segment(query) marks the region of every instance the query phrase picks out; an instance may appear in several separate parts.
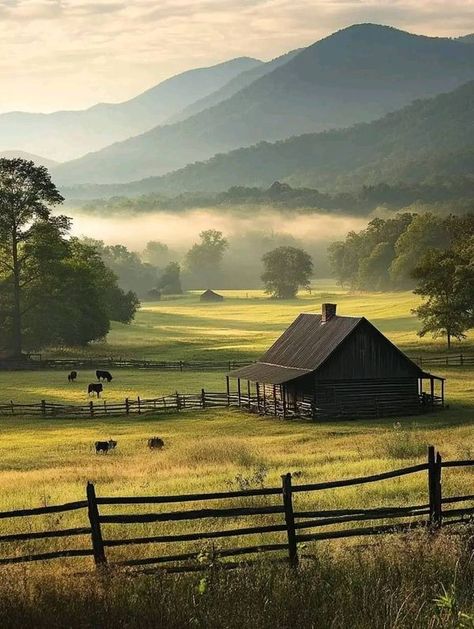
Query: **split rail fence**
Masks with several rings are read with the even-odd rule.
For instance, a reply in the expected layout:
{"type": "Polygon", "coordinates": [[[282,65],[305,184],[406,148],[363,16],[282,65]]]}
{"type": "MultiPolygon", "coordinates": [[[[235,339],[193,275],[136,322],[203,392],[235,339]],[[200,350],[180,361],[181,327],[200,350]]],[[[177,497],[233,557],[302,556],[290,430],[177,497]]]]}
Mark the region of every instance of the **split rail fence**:
{"type": "MultiPolygon", "coordinates": [[[[70,370],[106,368],[111,369],[122,368],[180,372],[187,371],[230,371],[251,364],[252,360],[228,360],[196,361],[190,360],[164,361],[107,357],[89,358],[65,358],[59,359],[45,358],[40,354],[31,354],[27,361],[20,362],[13,360],[0,360],[0,370],[29,369],[59,369],[70,370]]],[[[407,355],[421,367],[470,367],[474,366],[474,353],[451,354],[428,354],[423,356],[412,354],[407,355]]]]}
{"type": "Polygon", "coordinates": [[[278,553],[273,559],[287,561],[295,567],[302,554],[301,543],[406,532],[417,529],[438,530],[445,525],[474,523],[474,494],[444,497],[442,490],[442,470],[474,466],[474,460],[442,461],[441,455],[430,445],[426,463],[364,477],[309,484],[293,484],[292,474],[285,474],[279,487],[186,495],[130,497],[97,497],[93,483],[87,483],[86,500],[60,505],[0,513],[0,520],[28,517],[77,510],[87,511],[88,525],[82,527],[4,535],[0,536],[0,544],[17,543],[16,552],[21,553],[18,543],[55,538],[89,537],[88,547],[22,554],[0,557],[0,565],[89,556],[93,558],[97,567],[122,567],[148,571],[164,570],[168,572],[201,571],[214,564],[227,568],[240,564],[225,561],[229,558],[248,555],[254,561],[260,553],[278,553]],[[325,490],[376,483],[422,473],[427,473],[426,501],[422,504],[374,508],[300,510],[295,504],[301,494],[312,497],[325,490]],[[236,537],[240,542],[248,536],[259,536],[259,542],[229,547],[213,547],[206,561],[202,563],[202,552],[195,548],[186,553],[166,550],[174,543],[203,542],[236,537]],[[108,507],[150,505],[184,505],[197,502],[203,504],[202,508],[156,511],[145,513],[103,513],[108,507]],[[114,547],[141,546],[148,544],[160,548],[159,554],[143,557],[132,558],[115,561],[109,555],[114,547]],[[126,530],[134,524],[158,525],[161,529],[152,534],[137,536],[117,535],[117,531],[126,530]],[[194,525],[203,521],[209,523],[205,530],[169,533],[162,528],[169,523],[194,525]],[[238,518],[258,518],[259,526],[234,527],[238,518]],[[270,505],[249,502],[256,497],[277,501],[270,505]],[[230,519],[232,528],[223,528],[219,522],[230,519]],[[229,500],[233,501],[230,506],[214,506],[229,500]],[[113,536],[109,531],[109,525],[115,525],[113,536]]]}

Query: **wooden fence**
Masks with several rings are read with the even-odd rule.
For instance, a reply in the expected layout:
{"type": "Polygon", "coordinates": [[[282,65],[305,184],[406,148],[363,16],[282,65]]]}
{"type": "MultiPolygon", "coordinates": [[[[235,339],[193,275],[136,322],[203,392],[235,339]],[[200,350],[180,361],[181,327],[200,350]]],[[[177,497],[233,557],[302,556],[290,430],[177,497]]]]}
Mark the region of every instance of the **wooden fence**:
{"type": "Polygon", "coordinates": [[[256,398],[249,398],[243,395],[209,392],[202,389],[200,393],[183,394],[177,392],[173,394],[156,398],[147,399],[138,397],[134,399],[127,398],[122,402],[109,402],[100,399],[90,400],[87,404],[77,405],[55,403],[44,400],[38,403],[23,404],[12,402],[0,404],[0,416],[8,416],[79,417],[96,417],[167,412],[189,409],[203,409],[212,407],[243,406],[250,408],[256,407],[256,398]]]}
{"type": "MultiPolygon", "coordinates": [[[[297,418],[315,420],[327,420],[354,418],[354,407],[349,405],[331,404],[320,408],[309,398],[291,405],[285,404],[282,399],[272,398],[263,399],[240,390],[235,393],[227,392],[211,392],[201,389],[200,393],[185,394],[176,392],[170,395],[149,399],[138,397],[134,399],[127,398],[122,402],[109,402],[100,399],[90,400],[87,404],[77,405],[54,403],[43,400],[39,403],[24,404],[12,402],[0,404],[0,417],[11,416],[74,417],[89,417],[124,416],[132,414],[165,413],[177,411],[218,407],[234,407],[241,408],[260,415],[277,416],[284,419],[297,418]]],[[[375,396],[372,406],[366,406],[363,413],[358,409],[358,417],[370,419],[399,414],[403,407],[399,401],[395,412],[391,403],[380,400],[375,396]]],[[[442,399],[434,396],[427,403],[425,394],[424,403],[415,408],[412,401],[406,407],[406,414],[422,413],[440,409],[442,399]]]]}
{"type": "Polygon", "coordinates": [[[293,484],[291,474],[285,474],[279,487],[185,495],[130,497],[97,497],[93,483],[87,483],[86,500],[60,505],[0,513],[0,519],[20,518],[77,510],[87,511],[89,526],[57,530],[49,530],[0,536],[0,543],[16,543],[51,538],[89,537],[89,547],[38,553],[33,552],[0,558],[0,565],[75,557],[92,556],[97,567],[116,566],[156,571],[161,564],[167,572],[202,570],[217,561],[223,567],[231,567],[239,564],[227,563],[226,558],[277,552],[295,567],[301,555],[301,545],[311,542],[403,532],[419,528],[428,528],[434,531],[448,525],[474,522],[474,495],[442,496],[442,470],[474,466],[474,460],[442,461],[441,455],[430,445],[427,462],[400,469],[363,477],[301,485],[293,484]],[[311,497],[321,491],[351,486],[359,486],[417,474],[427,472],[426,501],[422,504],[372,508],[299,510],[295,505],[301,493],[311,497]],[[153,535],[131,537],[127,535],[111,537],[108,532],[109,525],[119,525],[118,530],[137,524],[194,523],[200,521],[211,523],[205,530],[171,534],[158,531],[153,535]],[[231,547],[214,547],[209,557],[203,563],[201,551],[194,549],[184,553],[167,554],[165,549],[168,544],[205,541],[229,538],[246,538],[257,535],[264,541],[231,547]],[[160,505],[196,503],[203,503],[203,508],[156,511],[145,513],[102,513],[108,506],[129,505],[160,505]],[[161,549],[159,555],[115,561],[108,556],[110,549],[126,546],[142,546],[149,544],[158,545],[161,549]],[[267,519],[266,523],[257,526],[235,527],[234,521],[241,517],[267,519]],[[248,506],[251,497],[264,497],[277,502],[269,505],[248,506]],[[230,520],[234,528],[223,529],[219,524],[220,520],[230,520]],[[214,503],[229,500],[234,500],[233,506],[216,507],[214,503]],[[464,503],[462,507],[449,507],[464,503]]]}
{"type": "MultiPolygon", "coordinates": [[[[87,358],[75,357],[58,359],[45,358],[40,354],[31,354],[27,360],[19,362],[14,360],[0,360],[0,370],[15,370],[54,369],[73,370],[85,369],[94,370],[104,368],[111,369],[122,368],[180,372],[187,371],[230,371],[252,363],[252,360],[229,360],[195,361],[191,360],[163,361],[144,359],[135,359],[107,357],[87,358]]],[[[474,367],[474,353],[450,353],[448,354],[431,354],[422,355],[408,354],[409,357],[421,367],[474,367]]]]}

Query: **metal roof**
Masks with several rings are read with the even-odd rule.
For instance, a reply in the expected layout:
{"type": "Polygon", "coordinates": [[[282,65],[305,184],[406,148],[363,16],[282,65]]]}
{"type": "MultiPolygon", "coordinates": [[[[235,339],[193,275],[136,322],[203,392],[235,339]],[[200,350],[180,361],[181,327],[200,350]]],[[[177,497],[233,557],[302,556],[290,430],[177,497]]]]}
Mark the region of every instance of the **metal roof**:
{"type": "Polygon", "coordinates": [[[362,317],[347,317],[335,316],[325,323],[322,323],[322,317],[318,314],[308,314],[302,313],[295,320],[260,359],[260,362],[280,365],[302,369],[315,370],[326,360],[339,345],[355,328],[362,321],[362,317]]]}
{"type": "Polygon", "coordinates": [[[305,375],[312,371],[308,369],[301,369],[269,364],[260,362],[256,362],[231,372],[231,376],[253,381],[274,384],[282,384],[305,375]]]}
{"type": "Polygon", "coordinates": [[[302,313],[295,320],[267,351],[257,363],[231,372],[231,376],[246,379],[274,384],[281,384],[299,377],[317,369],[364,318],[360,317],[347,317],[335,316],[323,324],[321,314],[310,314],[302,313]]]}

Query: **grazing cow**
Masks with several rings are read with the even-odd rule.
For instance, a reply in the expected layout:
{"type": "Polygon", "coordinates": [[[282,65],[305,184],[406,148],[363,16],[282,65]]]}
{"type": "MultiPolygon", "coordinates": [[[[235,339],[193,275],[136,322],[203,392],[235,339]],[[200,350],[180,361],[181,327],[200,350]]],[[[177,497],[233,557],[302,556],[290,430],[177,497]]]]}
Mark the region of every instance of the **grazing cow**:
{"type": "Polygon", "coordinates": [[[70,383],[75,381],[77,378],[77,371],[72,370],[68,375],[68,380],[70,383]]]}
{"type": "Polygon", "coordinates": [[[100,453],[101,452],[105,454],[107,454],[109,450],[113,450],[117,446],[117,442],[111,439],[108,441],[97,441],[95,442],[95,446],[96,454],[100,453]]]}
{"type": "Polygon", "coordinates": [[[159,449],[161,450],[164,446],[164,442],[161,438],[157,437],[153,437],[149,439],[148,440],[148,447],[151,449],[159,449]]]}
{"type": "Polygon", "coordinates": [[[96,373],[97,380],[107,380],[108,383],[110,383],[112,379],[112,375],[107,371],[97,370],[96,373]]]}
{"type": "Polygon", "coordinates": [[[90,383],[88,386],[88,394],[95,393],[97,394],[97,398],[99,398],[100,394],[103,390],[103,385],[100,383],[90,383]]]}

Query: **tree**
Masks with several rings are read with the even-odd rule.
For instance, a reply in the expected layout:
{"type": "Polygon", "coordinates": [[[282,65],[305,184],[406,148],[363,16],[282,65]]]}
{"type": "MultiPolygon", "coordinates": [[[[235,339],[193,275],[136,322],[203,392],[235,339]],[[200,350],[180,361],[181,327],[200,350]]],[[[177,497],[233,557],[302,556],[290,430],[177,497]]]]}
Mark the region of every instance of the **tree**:
{"type": "Polygon", "coordinates": [[[180,265],[175,262],[170,262],[165,268],[158,282],[157,288],[160,289],[162,294],[182,294],[182,289],[180,277],[180,265]]]}
{"type": "Polygon", "coordinates": [[[474,326],[474,237],[471,238],[453,248],[443,251],[430,250],[411,274],[418,282],[417,287],[414,292],[426,298],[425,302],[413,311],[424,323],[418,335],[423,336],[430,332],[435,338],[439,336],[446,337],[448,349],[450,349],[452,337],[461,340],[465,337],[465,332],[474,326]]]}
{"type": "Polygon", "coordinates": [[[264,271],[261,278],[265,285],[265,292],[279,299],[289,299],[295,297],[299,288],[304,288],[309,289],[313,268],[311,256],[303,250],[289,246],[281,246],[265,254],[262,258],[264,266],[264,271]]]}
{"type": "Polygon", "coordinates": [[[191,273],[198,276],[206,284],[210,283],[211,278],[215,278],[223,258],[224,253],[228,246],[228,242],[223,236],[222,232],[212,229],[203,231],[199,234],[201,242],[193,245],[186,255],[186,266],[191,273]]]}
{"type": "Polygon", "coordinates": [[[0,268],[2,287],[7,305],[3,322],[11,325],[11,351],[14,356],[21,357],[23,348],[22,321],[25,312],[24,293],[29,284],[33,282],[38,272],[37,266],[32,261],[31,256],[35,248],[29,246],[36,238],[36,250],[42,249],[42,268],[48,261],[48,257],[56,255],[47,239],[41,239],[51,231],[60,236],[69,229],[69,219],[63,216],[53,217],[51,213],[51,207],[61,204],[64,200],[54,185],[46,168],[22,159],[0,159],[0,268]]]}
{"type": "Polygon", "coordinates": [[[165,267],[169,262],[171,253],[168,246],[162,242],[156,241],[149,241],[146,246],[142,254],[142,259],[146,262],[156,267],[161,268],[165,267]]]}

